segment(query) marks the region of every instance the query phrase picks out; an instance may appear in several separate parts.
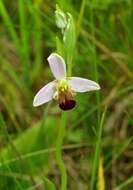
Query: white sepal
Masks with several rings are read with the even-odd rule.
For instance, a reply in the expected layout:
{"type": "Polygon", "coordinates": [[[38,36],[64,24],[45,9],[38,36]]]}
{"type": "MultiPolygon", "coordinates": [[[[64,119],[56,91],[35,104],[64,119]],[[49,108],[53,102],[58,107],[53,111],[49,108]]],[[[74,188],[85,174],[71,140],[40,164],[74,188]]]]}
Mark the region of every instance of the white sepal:
{"type": "Polygon", "coordinates": [[[70,78],[69,83],[73,91],[78,92],[84,92],[96,90],[99,90],[100,88],[99,84],[91,80],[85,79],[86,78],[75,77],[71,77],[71,80],[70,78]]]}
{"type": "Polygon", "coordinates": [[[66,78],[66,65],[63,58],[59,55],[55,53],[53,53],[48,57],[47,61],[48,60],[51,70],[56,79],[59,80],[65,78],[66,78]]]}
{"type": "Polygon", "coordinates": [[[35,107],[43,104],[47,102],[48,102],[53,99],[53,96],[55,92],[56,87],[56,83],[57,82],[53,81],[49,83],[39,90],[39,91],[34,98],[33,102],[33,106],[35,106],[35,107]]]}

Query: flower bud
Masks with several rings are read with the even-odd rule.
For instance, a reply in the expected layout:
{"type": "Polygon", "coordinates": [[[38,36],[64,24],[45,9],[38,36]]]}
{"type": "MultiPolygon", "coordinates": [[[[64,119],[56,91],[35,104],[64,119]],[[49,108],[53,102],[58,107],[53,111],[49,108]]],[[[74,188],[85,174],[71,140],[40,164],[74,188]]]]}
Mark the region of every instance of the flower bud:
{"type": "Polygon", "coordinates": [[[65,13],[56,5],[55,18],[56,16],[56,23],[57,27],[61,29],[63,31],[65,28],[67,24],[67,21],[65,13]]]}

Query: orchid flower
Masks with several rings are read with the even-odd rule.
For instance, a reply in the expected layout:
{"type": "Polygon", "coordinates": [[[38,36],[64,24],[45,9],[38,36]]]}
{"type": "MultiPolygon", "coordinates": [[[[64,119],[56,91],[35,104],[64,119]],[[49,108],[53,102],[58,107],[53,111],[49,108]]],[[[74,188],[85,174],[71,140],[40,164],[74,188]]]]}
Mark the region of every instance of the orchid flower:
{"type": "Polygon", "coordinates": [[[63,110],[69,110],[75,107],[76,103],[75,96],[76,92],[86,92],[100,89],[100,86],[95,82],[94,81],[83,78],[77,77],[67,77],[66,69],[66,65],[64,60],[61,56],[56,53],[52,53],[48,58],[47,60],[48,60],[50,68],[55,78],[55,80],[47,84],[42,88],[39,91],[34,98],[33,105],[34,106],[39,106],[53,99],[57,100],[59,104],[59,107],[63,110]]]}

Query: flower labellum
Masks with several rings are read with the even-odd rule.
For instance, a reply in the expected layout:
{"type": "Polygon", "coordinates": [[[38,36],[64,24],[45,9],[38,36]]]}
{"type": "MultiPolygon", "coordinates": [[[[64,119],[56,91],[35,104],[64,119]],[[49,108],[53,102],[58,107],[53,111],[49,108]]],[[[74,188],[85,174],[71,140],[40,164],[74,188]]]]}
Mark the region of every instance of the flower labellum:
{"type": "Polygon", "coordinates": [[[67,78],[66,73],[66,65],[63,58],[59,55],[56,53],[52,53],[48,58],[49,65],[54,76],[57,79],[47,84],[42,88],[39,91],[34,98],[33,105],[34,106],[38,106],[50,101],[50,100],[54,99],[58,101],[59,105],[59,107],[63,110],[69,110],[74,108],[76,104],[75,97],[76,92],[86,92],[100,89],[100,86],[95,82],[94,81],[83,78],[77,77],[73,77],[67,78]]]}
{"type": "Polygon", "coordinates": [[[74,108],[76,104],[76,102],[74,98],[74,97],[70,91],[66,91],[64,92],[60,92],[59,97],[59,107],[63,110],[69,110],[74,108]]]}

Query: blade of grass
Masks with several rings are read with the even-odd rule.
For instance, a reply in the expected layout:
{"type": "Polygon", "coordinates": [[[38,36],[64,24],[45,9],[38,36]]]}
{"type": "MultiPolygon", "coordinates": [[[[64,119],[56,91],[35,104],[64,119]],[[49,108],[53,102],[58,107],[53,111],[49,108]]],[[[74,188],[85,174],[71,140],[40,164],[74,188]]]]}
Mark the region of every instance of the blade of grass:
{"type": "MultiPolygon", "coordinates": [[[[0,61],[2,64],[2,72],[7,75],[10,79],[10,82],[15,83],[16,87],[16,89],[20,91],[26,98],[28,98],[29,92],[29,91],[26,86],[22,79],[18,74],[16,69],[14,69],[14,68],[11,64],[7,62],[7,60],[0,57],[0,61]]],[[[6,79],[7,81],[7,78],[6,79]]]]}
{"type": "MultiPolygon", "coordinates": [[[[9,143],[12,149],[13,148],[14,150],[14,145],[11,140],[10,135],[8,133],[6,124],[1,113],[0,114],[0,126],[2,130],[2,131],[5,136],[6,141],[9,142],[9,143]]],[[[14,175],[14,180],[21,190],[23,189],[21,185],[18,180],[17,180],[15,176],[14,175]]],[[[6,165],[7,168],[10,173],[11,171],[11,169],[9,165],[6,165]]],[[[3,163],[3,158],[1,155],[1,159],[3,163]]]]}
{"type": "MultiPolygon", "coordinates": [[[[22,184],[21,182],[20,184],[20,182],[17,178],[16,176],[13,176],[14,181],[16,184],[17,188],[19,188],[21,190],[25,189],[24,188],[22,184]]],[[[7,165],[6,167],[8,171],[8,173],[12,173],[12,168],[11,170],[10,166],[7,165]]],[[[7,176],[6,177],[7,179],[7,176]]]]}
{"type": "MultiPolygon", "coordinates": [[[[30,152],[26,154],[21,154],[21,158],[23,159],[32,157],[42,155],[40,154],[52,153],[56,151],[56,148],[50,148],[48,149],[43,149],[38,151],[32,152],[30,152]]],[[[87,143],[82,144],[78,143],[80,144],[76,144],[64,145],[62,148],[62,150],[75,149],[81,148],[83,147],[87,147],[90,145],[87,143]]],[[[4,165],[16,162],[17,161],[19,161],[19,158],[17,157],[15,158],[13,158],[9,160],[6,160],[0,163],[0,167],[2,167],[4,165]]]]}
{"type": "Polygon", "coordinates": [[[51,190],[56,190],[55,184],[50,180],[48,178],[44,177],[43,176],[44,182],[46,185],[45,184],[46,188],[46,189],[51,190]]]}
{"type": "MultiPolygon", "coordinates": [[[[96,48],[94,40],[93,39],[92,43],[93,57],[94,71],[94,76],[97,83],[99,78],[98,73],[98,67],[96,55],[96,48]]],[[[93,2],[92,5],[90,8],[90,13],[91,27],[91,31],[93,38],[94,39],[95,39],[95,25],[94,21],[93,8],[93,2]]],[[[97,115],[98,120],[97,123],[97,127],[99,126],[100,118],[100,96],[99,92],[96,92],[96,101],[98,106],[97,115]]]]}
{"type": "MultiPolygon", "coordinates": [[[[30,170],[29,164],[28,164],[26,160],[21,158],[21,154],[18,150],[15,144],[12,140],[9,134],[8,133],[6,124],[3,118],[2,114],[0,114],[0,125],[2,128],[3,129],[3,133],[4,133],[6,138],[8,142],[10,147],[11,147],[13,154],[14,154],[19,158],[20,164],[20,170],[22,175],[23,171],[23,167],[26,166],[28,168],[29,178],[32,183],[32,184],[36,184],[36,183],[32,174],[30,170]]],[[[6,167],[10,168],[9,166],[6,167]]]]}
{"type": "Polygon", "coordinates": [[[82,1],[81,5],[78,19],[77,24],[77,38],[78,38],[81,28],[81,26],[83,18],[85,8],[86,2],[86,0],[82,0],[82,1]]]}
{"type": "Polygon", "coordinates": [[[110,163],[109,161],[105,168],[105,170],[109,170],[109,169],[113,163],[114,162],[121,156],[124,151],[128,148],[130,144],[133,140],[133,137],[130,138],[125,141],[127,142],[122,143],[120,148],[119,149],[118,151],[117,149],[117,153],[113,160],[110,160],[110,163]]]}
{"type": "Polygon", "coordinates": [[[33,28],[34,32],[33,33],[34,45],[35,59],[32,71],[32,81],[34,81],[38,75],[41,69],[42,63],[41,65],[42,61],[42,27],[41,16],[39,12],[41,4],[33,3],[29,1],[29,7],[28,7],[32,17],[32,21],[34,24],[33,28]],[[35,13],[36,11],[36,15],[35,13]]]}
{"type": "Polygon", "coordinates": [[[18,37],[14,29],[14,26],[12,21],[8,13],[2,0],[0,0],[0,13],[3,18],[4,22],[4,23],[7,29],[10,34],[10,35],[14,42],[19,53],[20,49],[20,45],[18,37]]]}
{"type": "Polygon", "coordinates": [[[21,41],[22,39],[21,44],[21,61],[23,66],[24,72],[24,78],[26,82],[27,85],[30,86],[30,73],[29,75],[30,71],[29,56],[29,36],[27,26],[28,22],[27,24],[26,20],[27,22],[26,17],[27,15],[25,10],[26,2],[25,4],[24,0],[20,0],[18,1],[19,7],[19,13],[20,25],[21,41]]]}
{"type": "Polygon", "coordinates": [[[100,125],[99,126],[97,139],[95,151],[93,166],[92,171],[91,182],[90,186],[90,190],[94,190],[94,187],[96,178],[96,174],[97,168],[99,162],[100,148],[101,144],[102,132],[104,122],[106,111],[106,107],[101,117],[100,125]]]}
{"type": "Polygon", "coordinates": [[[132,176],[125,181],[113,189],[114,190],[122,190],[128,185],[132,183],[133,183],[133,176],[132,176]]]}

